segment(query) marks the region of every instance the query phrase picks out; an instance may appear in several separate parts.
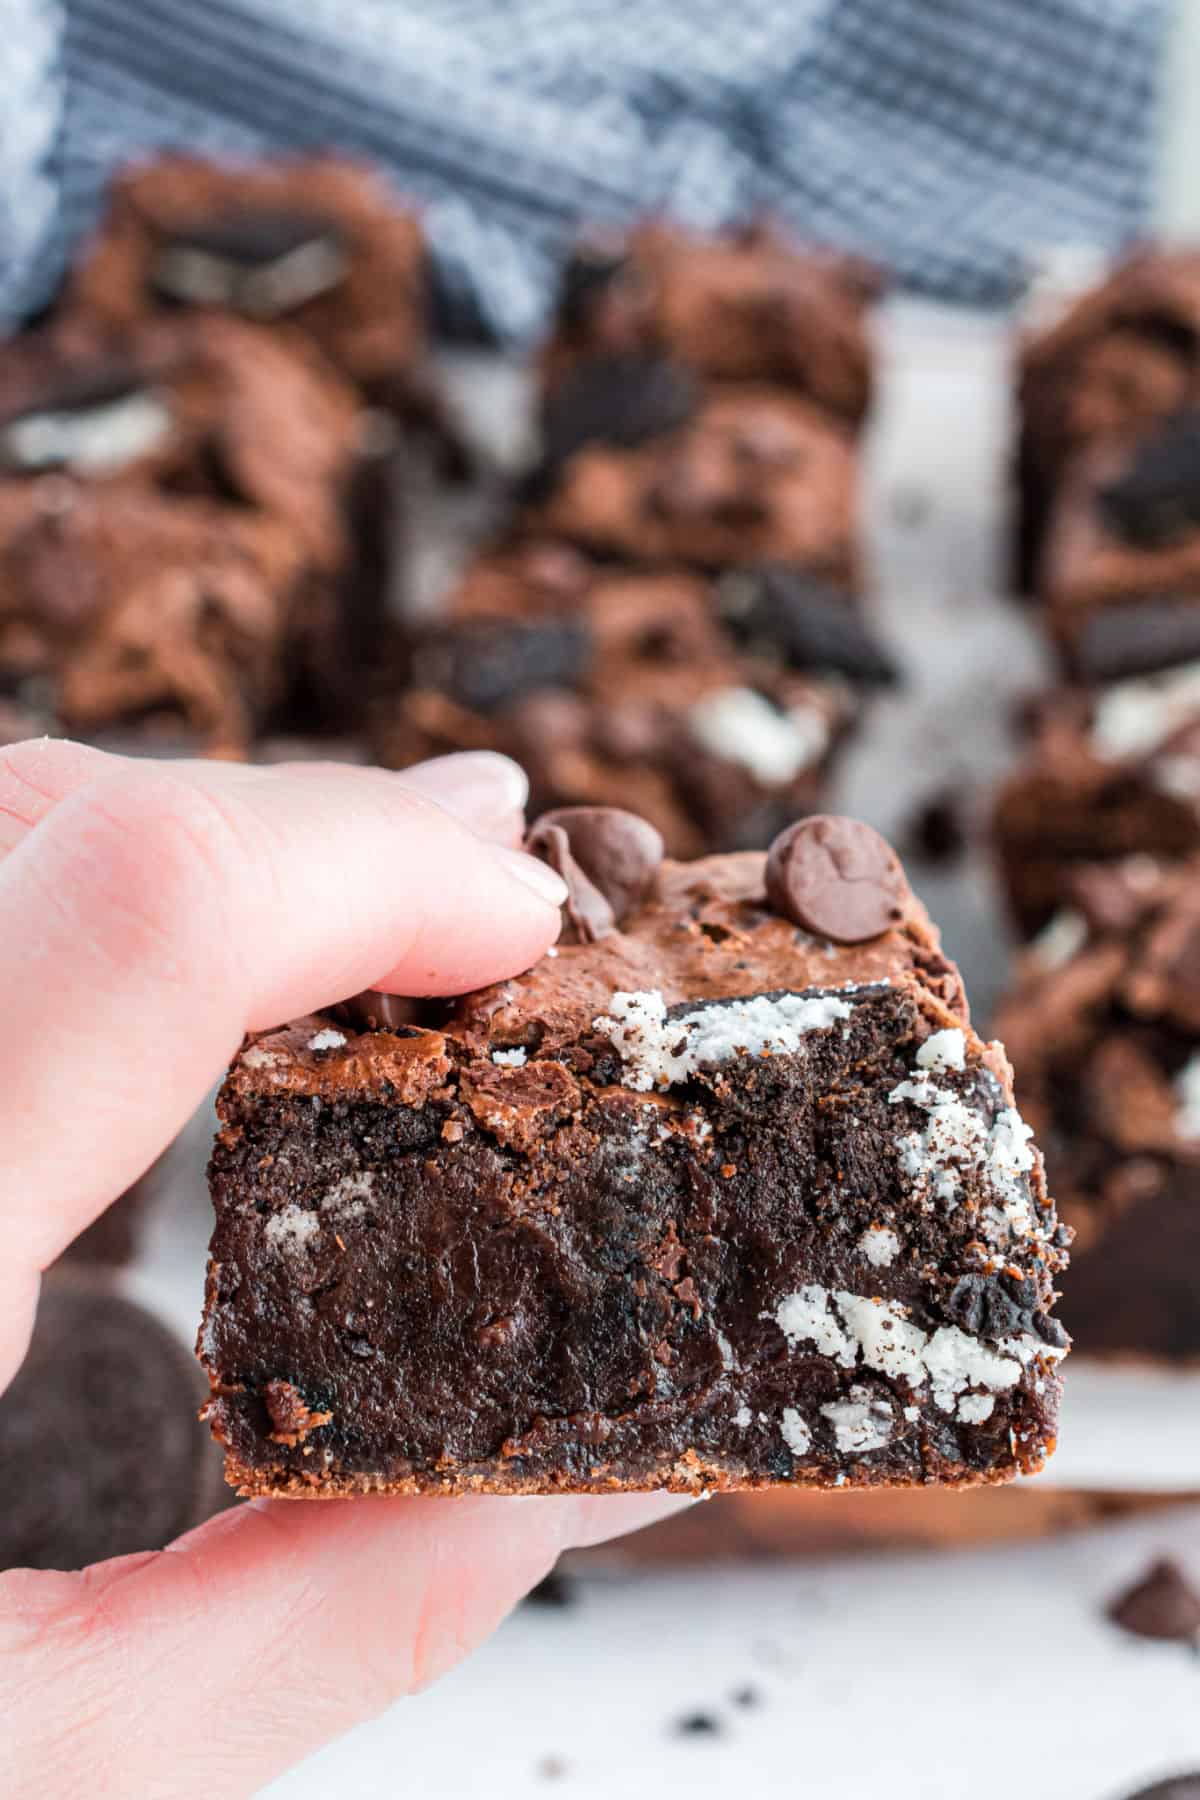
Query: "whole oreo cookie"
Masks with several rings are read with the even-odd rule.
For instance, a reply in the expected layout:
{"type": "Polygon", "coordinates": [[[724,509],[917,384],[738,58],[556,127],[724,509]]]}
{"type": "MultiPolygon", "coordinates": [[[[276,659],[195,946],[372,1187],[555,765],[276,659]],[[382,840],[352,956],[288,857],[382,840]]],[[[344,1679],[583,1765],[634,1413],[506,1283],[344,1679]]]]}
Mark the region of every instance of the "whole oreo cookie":
{"type": "Polygon", "coordinates": [[[749,650],[779,660],[794,670],[840,674],[865,686],[893,685],[899,678],[898,666],[871,634],[847,596],[800,569],[781,564],[764,564],[731,572],[719,583],[718,602],[723,618],[740,643],[749,650]]]}
{"type": "Polygon", "coordinates": [[[25,1567],[71,1570],[108,1558],[161,1547],[217,1510],[223,1496],[219,1461],[197,1415],[206,1387],[190,1354],[152,1315],[105,1288],[52,1276],[44,1286],[30,1351],[13,1382],[0,1398],[0,1466],[5,1472],[4,1504],[0,1509],[0,1568],[25,1567]]]}
{"type": "Polygon", "coordinates": [[[412,680],[419,686],[435,688],[468,709],[490,714],[536,689],[575,686],[586,674],[591,656],[591,638],[585,626],[571,619],[549,619],[537,621],[476,619],[434,628],[421,637],[411,657],[412,680]]]}
{"type": "Polygon", "coordinates": [[[1139,447],[1122,475],[1101,490],[1097,500],[1104,520],[1116,534],[1131,544],[1148,547],[1167,545],[1200,525],[1200,411],[1187,411],[1171,416],[1158,434],[1139,447]]]}

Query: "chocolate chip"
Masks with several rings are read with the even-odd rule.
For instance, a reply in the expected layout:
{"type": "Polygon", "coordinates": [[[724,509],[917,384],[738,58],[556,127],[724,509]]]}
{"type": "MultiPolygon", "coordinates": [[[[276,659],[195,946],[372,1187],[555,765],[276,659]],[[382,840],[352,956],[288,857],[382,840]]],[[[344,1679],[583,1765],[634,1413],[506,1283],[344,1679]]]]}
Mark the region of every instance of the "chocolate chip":
{"type": "Polygon", "coordinates": [[[654,884],[664,856],[663,836],[642,817],[615,807],[581,806],[555,809],[543,815],[535,824],[534,831],[546,826],[558,826],[566,833],[573,859],[608,902],[617,923],[622,924],[645,901],[654,884]]]}
{"type": "Polygon", "coordinates": [[[1098,493],[1098,507],[1106,523],[1125,541],[1145,548],[1170,544],[1200,525],[1200,413],[1189,411],[1170,416],[1157,434],[1140,446],[1121,475],[1098,493]]]}
{"type": "Polygon", "coordinates": [[[1200,595],[1162,595],[1098,608],[1089,615],[1071,654],[1077,672],[1087,680],[1098,681],[1149,673],[1200,658],[1200,595]]]}
{"type": "Polygon", "coordinates": [[[431,629],[420,638],[412,656],[411,674],[415,685],[436,689],[470,710],[491,713],[538,689],[577,685],[586,672],[591,656],[591,636],[584,625],[571,619],[532,621],[477,619],[431,629]]]}
{"type": "Polygon", "coordinates": [[[1108,1609],[1108,1617],[1122,1629],[1136,1636],[1160,1640],[1196,1642],[1200,1637],[1200,1597],[1177,1564],[1169,1559],[1160,1559],[1153,1564],[1142,1578],[1113,1602],[1108,1609]]]}
{"type": "Polygon", "coordinates": [[[899,860],[884,839],[868,825],[854,819],[816,814],[792,824],[775,838],[768,851],[765,875],[767,898],[773,908],[812,934],[842,943],[860,943],[897,925],[904,916],[911,893],[899,860]]]}
{"type": "Polygon", "coordinates": [[[366,990],[331,1009],[334,1017],[356,1028],[394,1032],[412,1026],[417,1020],[421,1003],[402,996],[371,990],[366,990]]]}
{"type": "Polygon", "coordinates": [[[897,665],[867,629],[847,595],[801,571],[781,564],[767,564],[735,571],[719,583],[718,604],[724,619],[740,642],[751,651],[771,655],[793,669],[841,674],[865,685],[893,685],[898,679],[897,665]]]}
{"type": "Polygon", "coordinates": [[[589,358],[568,374],[546,400],[542,418],[543,464],[553,471],[585,444],[595,441],[628,449],[678,428],[693,415],[697,402],[697,385],[690,374],[662,357],[641,352],[589,358]]]}
{"type": "Polygon", "coordinates": [[[525,841],[525,849],[545,862],[561,876],[567,887],[567,897],[563,908],[574,942],[593,943],[616,929],[616,918],[612,906],[575,860],[566,830],[560,825],[540,819],[530,828],[525,841]]]}

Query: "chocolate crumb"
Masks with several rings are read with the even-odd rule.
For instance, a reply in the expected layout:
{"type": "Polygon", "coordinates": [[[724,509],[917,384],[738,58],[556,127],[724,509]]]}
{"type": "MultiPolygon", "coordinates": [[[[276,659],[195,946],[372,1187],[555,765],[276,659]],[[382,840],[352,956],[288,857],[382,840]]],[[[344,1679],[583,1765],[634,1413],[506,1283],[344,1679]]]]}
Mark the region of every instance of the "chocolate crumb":
{"type": "Polygon", "coordinates": [[[568,1772],[568,1765],[564,1758],[554,1755],[550,1755],[541,1759],[537,1766],[536,1773],[541,1779],[552,1780],[560,1779],[568,1772]]]}
{"type": "Polygon", "coordinates": [[[1177,1563],[1166,1558],[1157,1560],[1141,1579],[1109,1605],[1108,1614],[1111,1621],[1130,1634],[1156,1640],[1197,1643],[1200,1638],[1200,1595],[1191,1585],[1177,1563]]]}
{"type": "Polygon", "coordinates": [[[762,1700],[761,1691],[753,1685],[746,1685],[735,1690],[731,1697],[733,1705],[746,1710],[757,1708],[761,1704],[762,1700]]]}
{"type": "Polygon", "coordinates": [[[311,1409],[293,1383],[282,1380],[267,1381],[263,1389],[263,1400],[274,1428],[269,1435],[271,1441],[286,1445],[297,1445],[313,1430],[330,1422],[333,1416],[331,1412],[311,1409]]]}
{"type": "Polygon", "coordinates": [[[677,1720],[674,1728],[677,1735],[684,1736],[716,1736],[721,1734],[724,1729],[719,1719],[711,1713],[699,1711],[683,1716],[677,1720]]]}

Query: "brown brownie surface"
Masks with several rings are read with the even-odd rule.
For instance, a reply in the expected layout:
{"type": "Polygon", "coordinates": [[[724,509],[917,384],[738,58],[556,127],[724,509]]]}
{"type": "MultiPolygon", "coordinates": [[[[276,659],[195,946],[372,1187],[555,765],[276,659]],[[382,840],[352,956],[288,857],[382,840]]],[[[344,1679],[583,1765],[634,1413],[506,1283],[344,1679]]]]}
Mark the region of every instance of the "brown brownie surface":
{"type": "Polygon", "coordinates": [[[809,821],[784,833],[771,852],[659,865],[653,832],[627,815],[584,808],[545,816],[529,842],[567,874],[571,895],[558,949],[522,977],[456,1002],[403,1003],[376,996],[250,1041],[226,1080],[211,1178],[217,1216],[201,1351],[213,1383],[212,1426],[226,1447],[228,1477],[248,1492],[317,1496],[362,1492],[528,1492],[992,1482],[1038,1466],[1053,1444],[1063,1333],[1048,1315],[1062,1248],[1037,1157],[1013,1112],[1004,1052],[972,1034],[960,980],[886,845],[849,821],[809,821]]]}

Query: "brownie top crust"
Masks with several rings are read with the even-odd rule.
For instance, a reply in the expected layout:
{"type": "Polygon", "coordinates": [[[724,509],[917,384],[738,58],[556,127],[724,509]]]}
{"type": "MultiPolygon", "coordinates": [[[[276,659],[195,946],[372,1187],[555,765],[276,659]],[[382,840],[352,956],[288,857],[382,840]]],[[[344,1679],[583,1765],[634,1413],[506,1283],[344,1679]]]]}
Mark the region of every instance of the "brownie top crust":
{"type": "MultiPolygon", "coordinates": [[[[288,1088],[331,1095],[388,1084],[416,1093],[443,1080],[452,1059],[486,1059],[519,1106],[519,1091],[533,1081],[531,1064],[580,1049],[580,1068],[601,1081],[648,1088],[671,1084],[644,1078],[659,1045],[671,1051],[671,1010],[741,1000],[737,1027],[752,1037],[788,1033],[792,998],[896,984],[912,990],[933,1028],[966,1027],[970,1015],[958,971],[942,953],[937,931],[911,890],[889,878],[885,900],[894,917],[869,938],[847,943],[803,928],[767,900],[767,856],[749,852],[684,863],[662,860],[644,900],[597,934],[570,921],[581,887],[578,863],[567,875],[572,891],[559,944],[529,972],[456,1001],[408,1002],[370,993],[329,1015],[314,1016],[256,1038],[243,1053],[230,1078],[244,1092],[288,1088]],[[613,1056],[612,1041],[624,1045],[625,1057],[613,1056]]],[[[844,897],[872,884],[855,874],[843,886],[844,897]]],[[[812,819],[800,822],[810,838],[824,825],[850,823],[812,819]]],[[[816,1002],[811,1020],[828,1023],[829,1007],[816,1002]]],[[[718,1056],[716,1033],[700,1033],[718,1056]]],[[[564,813],[608,813],[610,809],[564,809],[564,813]]],[[[831,873],[826,889],[835,896],[838,878],[831,873]]]]}

